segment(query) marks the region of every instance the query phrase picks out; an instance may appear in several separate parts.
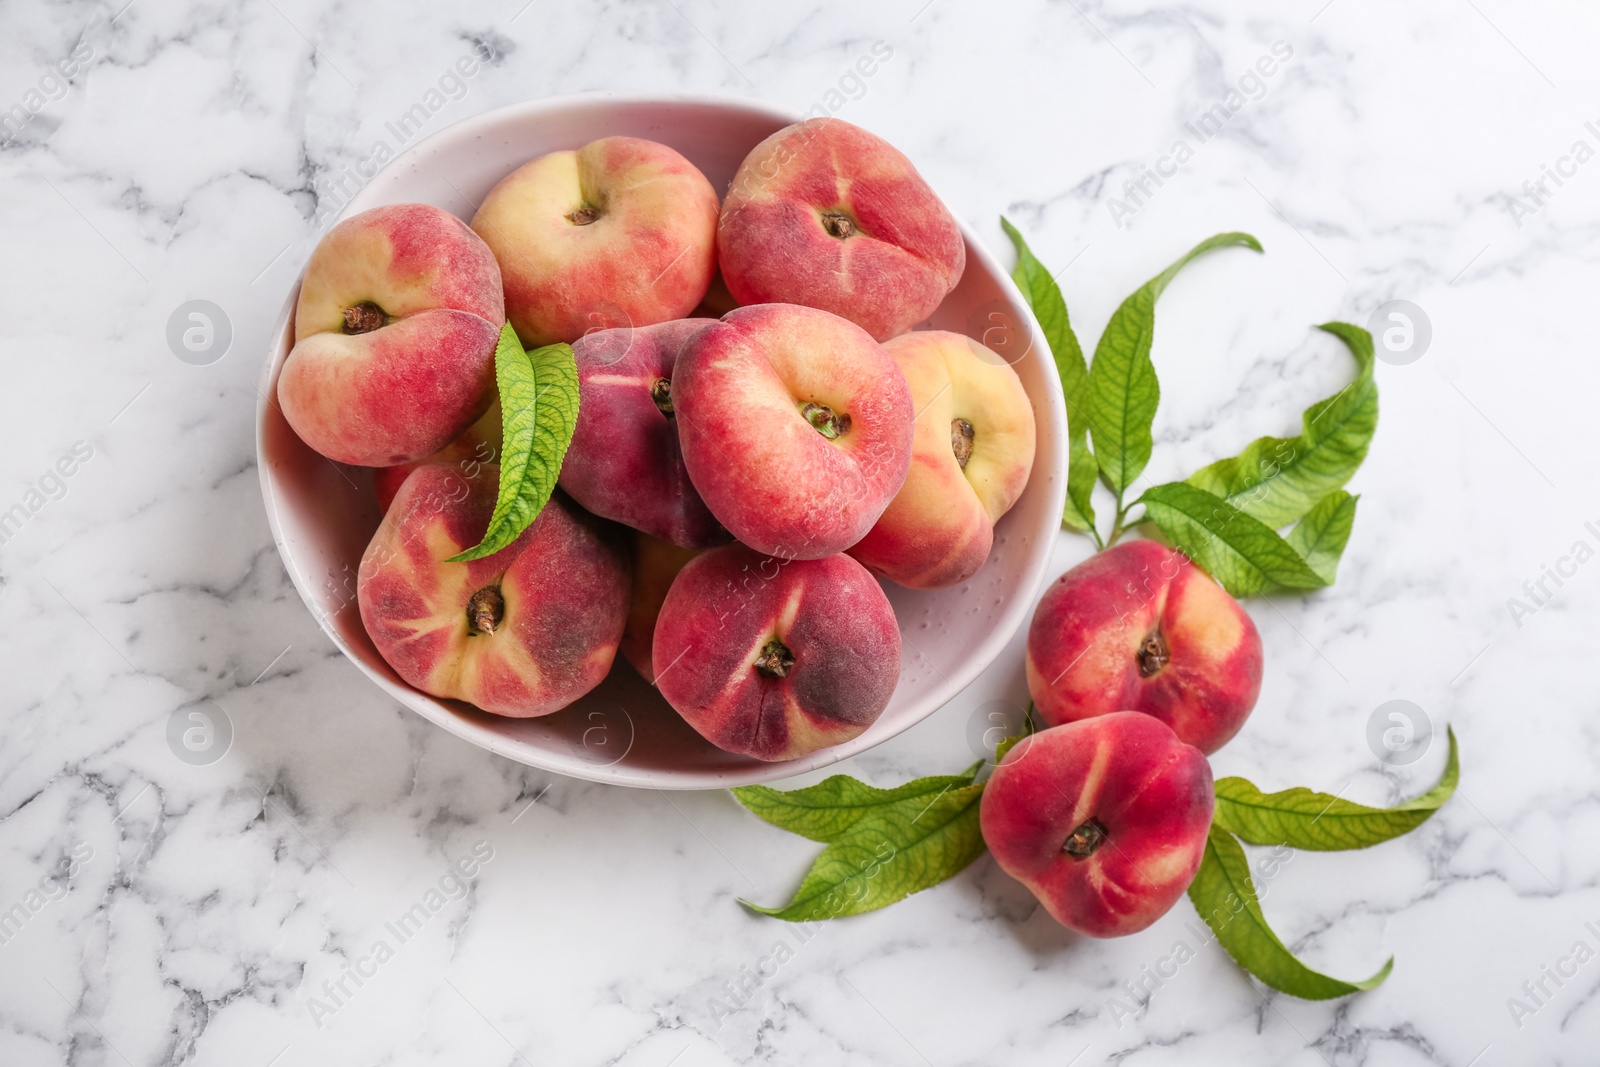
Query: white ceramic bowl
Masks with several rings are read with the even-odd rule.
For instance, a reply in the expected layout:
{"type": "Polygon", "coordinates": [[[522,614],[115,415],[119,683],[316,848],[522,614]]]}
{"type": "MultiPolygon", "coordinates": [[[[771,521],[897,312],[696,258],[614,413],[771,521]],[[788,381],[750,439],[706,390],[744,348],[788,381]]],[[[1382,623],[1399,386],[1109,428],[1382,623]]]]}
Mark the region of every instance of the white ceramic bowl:
{"type": "MultiPolygon", "coordinates": [[[[354,595],[360,558],[379,521],[369,471],[338,466],[305,446],[288,426],[275,402],[278,375],[292,343],[292,314],[298,284],[282,309],[264,371],[258,408],[258,458],[267,513],[278,548],[294,584],[333,642],[382,689],[432,722],[480,746],[528,765],[599,782],[668,789],[719,788],[778,779],[828,765],[891,738],[943,706],[976,678],[1029,616],[1045,577],[1064,502],[1066,422],[1062,391],[1040,329],[1008,275],[964,226],[968,262],[963,280],[926,325],[971,334],[1007,353],[1034,404],[1038,428],[1037,456],[1027,491],[998,525],[993,553],[977,577],[961,586],[923,593],[886,585],[904,637],[901,675],[890,705],[872,727],[848,743],[788,762],[768,763],[718,750],[698,736],[621,660],[603,685],[564,711],[537,719],[509,719],[486,714],[460,702],[436,699],[411,688],[383,661],[364,631],[354,595]]],[[[531,158],[610,135],[632,135],[668,143],[696,164],[719,190],[725,188],[750,148],[797,117],[745,103],[703,98],[578,97],[536,101],[487,112],[445,128],[396,157],[345,205],[344,217],[383,204],[420,201],[438,205],[467,220],[497,180],[531,158]]]]}

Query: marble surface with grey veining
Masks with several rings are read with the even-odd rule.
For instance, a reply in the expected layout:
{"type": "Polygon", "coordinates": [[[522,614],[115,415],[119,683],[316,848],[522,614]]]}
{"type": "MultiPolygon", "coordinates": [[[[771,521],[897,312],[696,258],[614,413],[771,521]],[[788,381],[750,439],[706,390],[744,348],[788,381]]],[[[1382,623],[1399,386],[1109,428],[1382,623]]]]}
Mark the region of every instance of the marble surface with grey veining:
{"type": "MultiPolygon", "coordinates": [[[[864,2],[272,0],[15,0],[0,9],[0,890],[0,1064],[41,1065],[611,1064],[638,1067],[762,1064],[1471,1066],[1593,1064],[1600,1033],[1600,686],[1593,671],[1600,599],[1600,470],[1592,441],[1600,372],[1591,313],[1600,275],[1600,13],[1580,5],[1479,0],[1132,4],[1114,0],[883,0],[864,2]],[[718,94],[837,114],[891,139],[1008,263],[998,216],[1010,216],[1060,278],[1081,336],[1093,339],[1121,298],[1204,235],[1246,229],[1267,251],[1219,253],[1190,268],[1163,297],[1153,356],[1164,386],[1150,479],[1175,479],[1265,433],[1292,433],[1303,407],[1347,381],[1350,359],[1314,323],[1371,320],[1391,300],[1412,304],[1413,347],[1378,365],[1383,421],[1353,489],[1362,503],[1337,587],[1311,596],[1251,601],[1269,664],[1255,717],[1214,766],[1272,789],[1300,784],[1374,804],[1422,791],[1440,772],[1446,723],[1463,743],[1461,792],[1416,834],[1362,853],[1300,854],[1258,868],[1266,914],[1295,953],[1327,973],[1360,978],[1395,956],[1386,985],[1349,999],[1309,1004],[1254,985],[1198,929],[1186,900],[1146,933],[1108,943],[1067,934],[989,860],[888,910],[802,932],[742,910],[790,893],[816,847],[756,822],[725,793],[668,794],[591,785],[529,769],[458,741],[387,699],[331,647],[287,579],[264,519],[252,433],[257,383],[270,329],[331,205],[420,102],[428,131],[509,102],[577,92],[718,94]],[[167,337],[174,310],[197,299],[221,311],[210,361],[180,361],[167,337]],[[172,734],[194,709],[223,709],[226,755],[198,763],[172,734]],[[1380,763],[1369,737],[1411,707],[1417,759],[1380,763]],[[471,77],[447,79],[457,58],[492,54],[471,77]],[[881,41],[891,53],[867,78],[856,64],[881,41]]],[[[844,767],[879,785],[965,765],[984,707],[1026,699],[1017,640],[974,687],[920,725],[844,767]]],[[[1087,541],[1062,535],[1056,570],[1086,557],[1087,541]]]]}

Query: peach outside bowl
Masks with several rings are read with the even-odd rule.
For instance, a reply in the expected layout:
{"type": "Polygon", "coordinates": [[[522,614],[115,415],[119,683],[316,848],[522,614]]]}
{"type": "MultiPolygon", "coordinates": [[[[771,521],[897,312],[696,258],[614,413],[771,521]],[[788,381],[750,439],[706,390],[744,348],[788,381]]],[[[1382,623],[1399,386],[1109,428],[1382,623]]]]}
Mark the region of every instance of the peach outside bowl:
{"type": "MultiPolygon", "coordinates": [[[[409,686],[385,663],[364,631],[355,597],[360,559],[380,520],[369,470],[337,465],[312,451],[291,431],[275,401],[278,377],[292,344],[292,315],[299,284],[291,291],[278,320],[261,381],[257,418],[258,459],[267,516],[284,564],[302,598],[335,645],[386,693],[450,733],[518,762],[582,779],[635,787],[709,789],[776,780],[820,768],[871,748],[927,717],[973,682],[1029,616],[1046,576],[1065,496],[1066,417],[1063,396],[1046,341],[1009,275],[963,225],[968,263],[961,283],[924,326],[970,334],[1000,351],[1018,372],[1034,407],[1039,435],[1035,465],[1024,495],[998,525],[992,555],[976,577],[960,586],[928,592],[886,585],[903,637],[901,674],[891,702],[874,725],[853,741],[788,762],[768,763],[717,749],[694,732],[621,658],[600,687],[562,711],[540,718],[514,719],[487,714],[459,701],[433,698],[409,686]]],[[[426,201],[468,219],[496,181],[531,158],[612,135],[636,136],[669,144],[697,165],[719,190],[725,189],[750,148],[797,117],[743,102],[690,97],[622,98],[606,96],[540,100],[494,110],[449,126],[395,157],[345,205],[341,218],[387,203],[426,201]]]]}

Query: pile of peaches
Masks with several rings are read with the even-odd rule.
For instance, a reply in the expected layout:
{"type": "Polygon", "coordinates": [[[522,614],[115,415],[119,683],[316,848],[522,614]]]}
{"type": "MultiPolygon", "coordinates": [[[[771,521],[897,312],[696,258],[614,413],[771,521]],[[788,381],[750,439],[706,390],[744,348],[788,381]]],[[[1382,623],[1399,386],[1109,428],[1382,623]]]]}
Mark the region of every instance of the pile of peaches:
{"type": "Polygon", "coordinates": [[[380,207],[340,222],[315,249],[305,273],[277,396],[286,419],[305,444],[338,463],[373,467],[383,520],[364,556],[357,581],[361,620],[380,654],[410,686],[503,716],[552,714],[597,686],[621,654],[712,745],[765,760],[787,760],[859,736],[885,709],[900,675],[900,634],[879,578],[917,589],[967,581],[989,557],[994,525],[1025,489],[1036,449],[1034,411],[1015,373],[999,355],[961,334],[916,330],[961,279],[966,251],[957,223],[904,155],[874,135],[836,119],[814,119],[777,131],[743,160],[723,199],[697,167],[667,145],[617,136],[531,160],[494,186],[470,224],[423,203],[380,207]],[[558,490],[512,544],[479,560],[447,562],[480,542],[496,509],[502,424],[495,370],[496,344],[507,321],[526,348],[570,343],[580,394],[575,427],[559,468],[558,490]]]}

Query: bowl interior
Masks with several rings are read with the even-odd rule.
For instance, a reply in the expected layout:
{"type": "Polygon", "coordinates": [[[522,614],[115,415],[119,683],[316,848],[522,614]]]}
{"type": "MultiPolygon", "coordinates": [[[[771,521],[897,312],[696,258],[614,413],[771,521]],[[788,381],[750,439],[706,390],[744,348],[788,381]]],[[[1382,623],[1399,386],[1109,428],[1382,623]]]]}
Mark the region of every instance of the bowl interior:
{"type": "MultiPolygon", "coordinates": [[[[621,658],[603,685],[560,713],[524,721],[485,714],[459,702],[435,699],[408,687],[383,660],[363,630],[355,597],[359,561],[380,520],[369,470],[340,466],[310,450],[290,429],[275,402],[277,376],[289,351],[295,288],[281,314],[265,369],[258,408],[258,452],[267,511],[281,555],[296,587],[331,639],[375,682],[404,704],[459,736],[518,761],[572,776],[640,787],[713,788],[773,780],[827,765],[880,743],[921,720],[956,695],[991,662],[1029,613],[1046,573],[1065,494],[1065,408],[1052,360],[1034,319],[1007,275],[963,226],[969,260],[961,283],[925,325],[972,335],[996,350],[1015,367],[1034,405],[1039,435],[1035,466],[1024,495],[997,526],[992,556],[971,582],[939,591],[911,591],[886,583],[903,637],[901,676],[890,704],[876,723],[852,742],[777,765],[719,750],[699,737],[621,658]]],[[[342,217],[385,203],[429,202],[468,220],[496,181],[532,157],[610,135],[636,135],[669,144],[695,163],[718,189],[725,189],[748,150],[795,117],[745,104],[717,100],[594,98],[535,102],[489,112],[446,128],[396,157],[344,206],[342,217]]]]}

